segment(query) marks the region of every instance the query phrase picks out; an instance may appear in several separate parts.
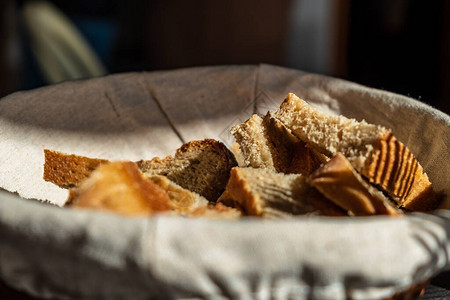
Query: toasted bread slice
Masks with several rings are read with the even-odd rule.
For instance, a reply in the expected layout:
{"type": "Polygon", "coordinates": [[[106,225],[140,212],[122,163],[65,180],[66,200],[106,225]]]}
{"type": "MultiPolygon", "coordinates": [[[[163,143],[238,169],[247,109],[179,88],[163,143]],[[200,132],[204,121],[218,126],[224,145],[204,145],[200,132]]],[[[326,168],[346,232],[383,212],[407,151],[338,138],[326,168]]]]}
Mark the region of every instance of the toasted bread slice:
{"type": "Polygon", "coordinates": [[[354,169],[348,161],[342,154],[338,153],[325,164],[311,174],[308,178],[307,182],[339,206],[357,216],[381,214],[393,215],[397,215],[402,212],[393,205],[388,198],[381,192],[364,180],[354,169]]]}
{"type": "Polygon", "coordinates": [[[396,201],[398,206],[413,210],[429,210],[435,208],[439,203],[439,199],[433,191],[428,177],[419,163],[405,145],[400,142],[393,136],[391,131],[381,126],[370,124],[364,121],[359,122],[354,119],[350,119],[343,116],[333,116],[315,109],[293,94],[289,94],[274,116],[284,123],[291,131],[296,136],[318,151],[330,157],[341,152],[350,162],[352,166],[372,183],[378,186],[387,193],[396,201]]]}
{"type": "MultiPolygon", "coordinates": [[[[210,201],[216,201],[225,188],[231,168],[238,165],[232,153],[220,142],[210,139],[200,141],[192,141],[181,146],[176,152],[175,157],[169,156],[163,159],[155,158],[149,161],[143,160],[137,162],[139,170],[148,176],[159,175],[163,175],[180,186],[196,193],[204,197],[210,201]]],[[[109,162],[106,160],[89,158],[81,156],[64,154],[56,151],[45,150],[44,179],[65,188],[76,186],[92,172],[95,168],[103,163],[109,162]]]]}
{"type": "Polygon", "coordinates": [[[143,177],[136,164],[132,162],[114,162],[103,164],[93,171],[91,175],[76,188],[71,190],[70,198],[66,205],[77,207],[105,210],[120,214],[131,216],[138,215],[150,215],[158,212],[169,211],[175,209],[167,193],[159,186],[148,179],[143,177]]]}
{"type": "Polygon", "coordinates": [[[292,173],[308,175],[319,166],[326,161],[326,157],[310,148],[306,147],[306,144],[293,135],[281,122],[268,113],[263,119],[256,115],[254,115],[245,122],[232,128],[232,132],[241,148],[244,159],[244,166],[256,168],[265,168],[284,173],[292,173]]]}
{"type": "Polygon", "coordinates": [[[108,162],[108,160],[91,158],[70,154],[66,154],[56,151],[45,149],[44,151],[45,159],[43,179],[64,188],[68,188],[77,186],[82,181],[85,179],[100,165],[108,162]]]}
{"type": "Polygon", "coordinates": [[[245,214],[253,216],[274,217],[282,217],[305,214],[312,214],[336,216],[347,216],[346,212],[320,194],[319,192],[307,184],[305,176],[297,174],[289,174],[277,173],[268,169],[242,168],[232,168],[231,175],[226,190],[218,202],[227,203],[236,203],[238,207],[242,208],[245,214]]]}

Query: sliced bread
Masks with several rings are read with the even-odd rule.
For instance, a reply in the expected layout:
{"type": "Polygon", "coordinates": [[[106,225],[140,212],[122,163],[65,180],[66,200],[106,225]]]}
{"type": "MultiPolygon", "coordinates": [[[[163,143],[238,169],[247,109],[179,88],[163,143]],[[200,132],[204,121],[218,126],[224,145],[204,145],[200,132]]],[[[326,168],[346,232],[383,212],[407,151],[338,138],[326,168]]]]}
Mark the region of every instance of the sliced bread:
{"type": "Polygon", "coordinates": [[[221,143],[215,140],[209,139],[199,141],[192,141],[183,145],[178,149],[173,157],[169,156],[163,159],[155,158],[149,161],[142,160],[137,163],[140,170],[148,176],[157,175],[163,175],[182,187],[194,192],[204,197],[210,201],[215,202],[223,192],[229,178],[230,170],[237,165],[234,155],[221,143]]]}
{"type": "Polygon", "coordinates": [[[263,122],[262,118],[255,114],[242,124],[234,126],[231,131],[240,147],[241,152],[244,160],[244,166],[256,168],[267,168],[275,171],[275,166],[270,147],[263,128],[262,122],[263,122]]]}
{"type": "Polygon", "coordinates": [[[401,210],[397,209],[383,193],[365,181],[360,174],[357,173],[346,158],[342,154],[338,153],[325,164],[312,173],[308,178],[308,183],[317,189],[325,196],[344,209],[348,211],[353,215],[359,216],[380,214],[397,215],[401,213],[401,210]]]}
{"type": "Polygon", "coordinates": [[[68,188],[77,186],[82,181],[85,179],[100,165],[108,162],[108,160],[92,158],[77,155],[61,153],[61,152],[45,149],[44,154],[45,158],[43,179],[53,183],[63,188],[68,188]]]}
{"type": "MultiPolygon", "coordinates": [[[[151,160],[142,160],[137,163],[139,170],[148,176],[161,175],[165,176],[172,181],[182,187],[198,194],[213,202],[219,197],[225,188],[231,168],[238,165],[232,153],[221,143],[215,140],[210,139],[206,139],[201,141],[192,141],[183,145],[177,150],[174,157],[170,156],[163,158],[155,158],[151,160]]],[[[44,180],[52,182],[64,188],[77,186],[80,182],[89,176],[95,168],[104,163],[108,160],[90,158],[76,155],[70,155],[55,151],[48,150],[44,150],[45,154],[44,175],[44,180]]]]}
{"type": "Polygon", "coordinates": [[[237,207],[242,209],[246,215],[255,216],[260,216],[272,218],[306,214],[312,214],[336,216],[344,216],[348,214],[335,204],[324,197],[307,183],[305,176],[298,174],[288,174],[278,173],[268,169],[242,168],[237,168],[231,169],[231,175],[225,191],[219,201],[228,204],[236,204],[237,207]]]}
{"type": "Polygon", "coordinates": [[[167,193],[159,186],[148,179],[143,177],[136,164],[131,162],[113,162],[103,164],[93,171],[90,176],[81,182],[77,188],[71,190],[67,206],[104,210],[116,213],[130,216],[143,215],[150,215],[158,212],[171,211],[174,207],[167,193]]]}
{"type": "Polygon", "coordinates": [[[232,128],[232,133],[235,137],[237,142],[240,146],[241,152],[244,159],[244,166],[256,168],[265,168],[284,173],[294,173],[308,175],[322,163],[326,161],[326,157],[310,148],[306,147],[306,144],[291,133],[289,129],[281,122],[268,113],[263,119],[257,115],[254,115],[245,122],[232,128]]]}
{"type": "Polygon", "coordinates": [[[293,94],[289,94],[274,115],[288,127],[292,133],[318,151],[330,157],[341,152],[350,162],[352,166],[372,183],[378,186],[393,198],[399,207],[414,210],[429,210],[434,208],[439,204],[439,199],[433,191],[428,177],[421,166],[407,147],[396,139],[391,131],[381,126],[370,124],[364,121],[359,121],[341,116],[329,115],[314,108],[304,101],[293,94]]]}

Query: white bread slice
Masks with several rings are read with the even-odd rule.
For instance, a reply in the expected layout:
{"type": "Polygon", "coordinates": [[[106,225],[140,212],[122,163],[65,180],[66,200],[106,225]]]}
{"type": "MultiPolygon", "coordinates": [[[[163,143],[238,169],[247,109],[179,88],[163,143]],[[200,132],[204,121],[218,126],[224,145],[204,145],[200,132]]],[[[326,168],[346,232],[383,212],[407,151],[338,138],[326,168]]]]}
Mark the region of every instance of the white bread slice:
{"type": "Polygon", "coordinates": [[[347,216],[346,212],[324,197],[316,190],[307,184],[305,176],[297,174],[289,174],[277,173],[268,169],[242,168],[237,167],[232,169],[229,182],[223,195],[218,201],[227,204],[235,204],[237,208],[242,209],[246,215],[274,218],[305,214],[311,214],[337,216],[347,216]]]}
{"type": "Polygon", "coordinates": [[[372,215],[378,214],[397,215],[401,213],[401,210],[397,209],[383,193],[365,181],[354,169],[346,158],[342,154],[338,153],[325,164],[312,173],[308,178],[307,182],[339,206],[357,216],[372,215]]]}
{"type": "Polygon", "coordinates": [[[232,128],[232,133],[240,147],[244,162],[243,166],[257,168],[265,168],[284,173],[295,173],[307,175],[326,161],[326,157],[312,149],[307,147],[305,143],[294,136],[286,126],[269,113],[262,119],[256,114],[243,123],[232,128]]]}
{"type": "Polygon", "coordinates": [[[242,124],[234,126],[231,131],[240,147],[242,155],[244,159],[244,164],[246,167],[261,168],[267,168],[275,171],[274,163],[271,151],[269,147],[268,141],[265,135],[262,123],[263,122],[262,118],[255,114],[242,124]]]}
{"type": "Polygon", "coordinates": [[[292,133],[318,151],[328,156],[332,156],[341,152],[350,162],[352,166],[372,183],[378,186],[397,202],[398,206],[406,209],[423,211],[433,209],[438,205],[439,199],[432,190],[431,184],[421,165],[417,161],[405,145],[400,142],[393,136],[391,131],[381,126],[370,124],[364,121],[359,121],[341,116],[329,115],[314,108],[293,94],[289,94],[274,115],[290,129],[292,133]]]}

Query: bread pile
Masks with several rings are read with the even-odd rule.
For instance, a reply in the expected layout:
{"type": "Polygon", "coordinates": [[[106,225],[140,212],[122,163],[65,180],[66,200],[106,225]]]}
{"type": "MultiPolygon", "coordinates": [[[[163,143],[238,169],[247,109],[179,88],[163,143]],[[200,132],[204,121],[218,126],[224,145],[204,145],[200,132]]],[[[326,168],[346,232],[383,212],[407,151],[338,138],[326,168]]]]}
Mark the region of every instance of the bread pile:
{"type": "Polygon", "coordinates": [[[189,217],[238,218],[242,216],[257,216],[275,218],[306,214],[311,215],[339,216],[396,215],[410,211],[428,211],[436,208],[441,197],[436,193],[422,167],[407,147],[395,138],[389,129],[342,116],[328,115],[314,108],[293,94],[289,94],[278,110],[262,117],[254,115],[243,123],[231,128],[237,144],[232,147],[234,154],[221,143],[210,139],[189,142],[181,146],[173,156],[135,162],[112,162],[45,150],[44,179],[71,190],[66,206],[102,209],[126,215],[150,215],[156,213],[175,214],[189,217]]]}

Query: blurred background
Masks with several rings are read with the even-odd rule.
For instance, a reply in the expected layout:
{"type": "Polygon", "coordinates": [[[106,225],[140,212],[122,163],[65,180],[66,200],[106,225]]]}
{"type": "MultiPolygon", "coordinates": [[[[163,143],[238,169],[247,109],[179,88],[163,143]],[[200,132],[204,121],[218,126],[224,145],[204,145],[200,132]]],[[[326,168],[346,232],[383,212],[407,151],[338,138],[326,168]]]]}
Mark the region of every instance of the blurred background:
{"type": "Polygon", "coordinates": [[[363,1],[349,0],[234,0],[222,1],[200,0],[183,1],[167,0],[76,0],[30,1],[0,0],[0,97],[18,90],[30,89],[70,79],[85,78],[120,72],[159,70],[208,65],[268,63],[338,77],[373,87],[406,95],[429,104],[450,114],[450,32],[450,1],[440,0],[430,1],[396,0],[363,1]]]}

